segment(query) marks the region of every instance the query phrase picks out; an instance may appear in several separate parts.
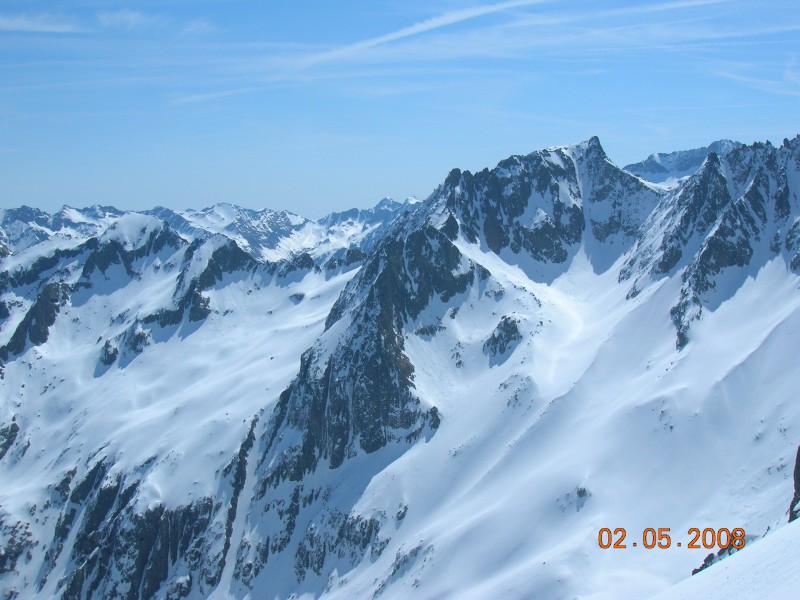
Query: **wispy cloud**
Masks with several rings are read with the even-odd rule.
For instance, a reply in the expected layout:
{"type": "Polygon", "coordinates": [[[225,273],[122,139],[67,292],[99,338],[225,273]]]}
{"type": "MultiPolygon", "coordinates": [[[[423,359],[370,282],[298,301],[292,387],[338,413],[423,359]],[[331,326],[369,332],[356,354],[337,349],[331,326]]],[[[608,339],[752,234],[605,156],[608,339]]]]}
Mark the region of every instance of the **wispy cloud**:
{"type": "Polygon", "coordinates": [[[188,37],[205,36],[217,33],[218,29],[213,23],[205,19],[198,19],[190,21],[179,30],[178,35],[188,37]]]}
{"type": "Polygon", "coordinates": [[[788,63],[784,72],[784,79],[788,82],[792,83],[800,89],[800,73],[797,68],[796,59],[793,55],[789,63],[788,63]]]}
{"type": "Polygon", "coordinates": [[[141,12],[128,9],[113,11],[106,11],[102,12],[97,15],[98,22],[104,27],[124,29],[130,31],[152,28],[161,25],[163,21],[161,17],[146,14],[141,12]]]}
{"type": "Polygon", "coordinates": [[[9,32],[34,33],[80,33],[85,30],[75,22],[61,19],[50,15],[42,14],[38,15],[0,15],[0,31],[9,32]]]}
{"type": "Polygon", "coordinates": [[[793,80],[785,75],[783,80],[779,80],[748,76],[736,73],[726,72],[715,72],[715,74],[721,77],[744,84],[754,89],[776,95],[800,97],[800,87],[796,79],[793,80]]]}
{"type": "Polygon", "coordinates": [[[173,95],[170,101],[171,105],[177,105],[192,104],[250,93],[263,90],[268,86],[245,87],[247,88],[228,89],[214,92],[191,94],[173,95]]]}
{"type": "MultiPolygon", "coordinates": [[[[500,26],[477,26],[465,34],[461,31],[456,35],[443,35],[431,45],[426,42],[425,49],[413,44],[395,45],[395,59],[406,57],[412,59],[425,57],[429,59],[486,56],[490,57],[509,56],[526,51],[533,47],[549,46],[553,49],[564,48],[558,39],[564,34],[563,25],[590,23],[595,27],[598,22],[640,15],[683,11],[732,2],[729,0],[677,0],[629,7],[620,7],[595,10],[568,10],[552,14],[533,14],[529,11],[516,14],[514,19],[500,26]],[[563,28],[548,35],[543,29],[563,28]],[[531,36],[531,30],[536,30],[544,35],[531,36]]],[[[514,0],[447,12],[412,25],[383,35],[370,38],[304,57],[298,62],[302,68],[324,63],[361,57],[365,51],[490,15],[538,5],[555,4],[557,0],[514,0]]],[[[585,48],[590,42],[584,32],[574,32],[570,42],[585,48]]],[[[620,47],[629,45],[624,38],[618,38],[620,47]]]]}
{"type": "Polygon", "coordinates": [[[663,2],[616,8],[603,8],[591,11],[572,11],[559,14],[551,18],[543,18],[538,15],[520,18],[514,25],[518,27],[527,27],[532,25],[551,24],[566,24],[572,21],[585,21],[594,22],[607,19],[665,12],[672,12],[718,4],[729,3],[731,0],[683,0],[679,1],[663,2]]]}
{"type": "MultiPolygon", "coordinates": [[[[754,27],[748,32],[724,19],[712,18],[707,7],[723,4],[735,5],[737,0],[668,0],[636,6],[597,7],[594,3],[585,4],[583,10],[558,0],[510,0],[449,11],[381,35],[323,50],[300,45],[294,48],[271,49],[268,54],[251,54],[247,49],[233,60],[226,72],[217,70],[217,82],[222,89],[206,89],[198,93],[176,94],[170,97],[170,104],[195,103],[256,92],[286,84],[316,84],[327,79],[364,79],[368,84],[354,87],[368,95],[378,90],[387,90],[387,94],[424,92],[431,86],[425,81],[404,82],[398,85],[395,80],[407,66],[413,71],[409,77],[424,79],[431,65],[460,64],[464,61],[502,59],[548,61],[562,61],[574,71],[603,75],[606,70],[591,54],[619,52],[694,50],[731,43],[766,43],[765,39],[744,41],[742,37],[767,33],[754,27]],[[650,18],[653,13],[680,15],[680,19],[650,18]],[[502,19],[482,19],[491,15],[503,15],[502,19]],[[468,27],[453,27],[468,23],[468,27]]],[[[204,35],[217,31],[213,23],[200,20],[184,23],[182,29],[171,21],[165,24],[179,36],[204,35]]],[[[118,10],[113,20],[130,28],[141,26],[149,20],[142,14],[118,10]]],[[[497,69],[498,64],[473,63],[479,73],[484,64],[487,76],[497,69]]],[[[781,32],[796,31],[797,25],[790,22],[779,25],[781,32]]]]}
{"type": "Polygon", "coordinates": [[[370,48],[411,37],[488,15],[506,11],[515,8],[550,2],[553,0],[514,0],[448,12],[387,34],[367,39],[307,57],[304,62],[308,66],[348,56],[370,48]]]}

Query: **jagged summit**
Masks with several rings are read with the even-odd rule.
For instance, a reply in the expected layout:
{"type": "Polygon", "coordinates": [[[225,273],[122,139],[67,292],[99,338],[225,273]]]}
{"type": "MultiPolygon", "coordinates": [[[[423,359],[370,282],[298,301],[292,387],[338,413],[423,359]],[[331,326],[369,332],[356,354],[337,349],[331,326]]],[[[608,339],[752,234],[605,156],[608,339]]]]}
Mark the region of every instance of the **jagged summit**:
{"type": "Polygon", "coordinates": [[[584,143],[536,151],[525,156],[515,155],[502,161],[492,170],[486,169],[474,174],[454,168],[429,201],[435,206],[432,210],[449,231],[458,232],[470,242],[477,243],[521,265],[534,280],[547,281],[563,273],[581,247],[586,249],[596,269],[605,270],[631,245],[640,227],[664,192],[619,169],[605,155],[598,138],[594,137],[584,143]]]}
{"type": "Polygon", "coordinates": [[[581,152],[597,154],[600,158],[606,158],[605,152],[598,136],[593,136],[583,142],[569,146],[563,147],[568,150],[573,149],[581,152]]]}
{"type": "Polygon", "coordinates": [[[391,209],[395,208],[399,204],[403,204],[390,197],[385,197],[374,207],[379,210],[382,209],[391,209]]]}

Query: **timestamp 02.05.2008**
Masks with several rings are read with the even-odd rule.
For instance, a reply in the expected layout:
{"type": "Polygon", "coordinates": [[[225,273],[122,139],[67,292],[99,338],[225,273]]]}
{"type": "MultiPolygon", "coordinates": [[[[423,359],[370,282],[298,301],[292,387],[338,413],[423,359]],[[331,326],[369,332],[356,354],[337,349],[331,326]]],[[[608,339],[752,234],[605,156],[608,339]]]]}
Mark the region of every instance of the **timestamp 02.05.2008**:
{"type": "MultiPolygon", "coordinates": [[[[687,530],[688,543],[677,541],[674,546],[692,549],[702,549],[727,548],[732,547],[738,550],[745,546],[745,532],[743,528],[721,528],[717,529],[709,528],[702,529],[693,527],[687,530]]],[[[598,532],[598,543],[601,549],[625,549],[629,547],[638,547],[639,541],[628,540],[628,533],[626,529],[620,527],[612,530],[608,528],[601,528],[598,532]]],[[[673,542],[670,532],[670,528],[647,528],[642,531],[641,538],[641,546],[647,549],[659,548],[667,549],[673,546],[673,542]]]]}

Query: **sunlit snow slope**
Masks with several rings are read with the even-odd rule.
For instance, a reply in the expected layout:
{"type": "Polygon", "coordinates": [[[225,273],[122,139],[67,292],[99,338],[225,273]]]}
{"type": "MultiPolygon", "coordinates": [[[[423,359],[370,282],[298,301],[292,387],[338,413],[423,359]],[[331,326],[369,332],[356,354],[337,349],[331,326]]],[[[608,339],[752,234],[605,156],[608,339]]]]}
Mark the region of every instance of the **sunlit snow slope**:
{"type": "Polygon", "coordinates": [[[0,391],[0,598],[563,598],[568,599],[719,598],[728,585],[734,597],[777,598],[800,585],[800,574],[790,556],[798,538],[787,521],[800,428],[796,359],[800,345],[800,136],[778,147],[758,143],[711,155],[675,189],[653,185],[612,165],[597,140],[515,156],[479,174],[454,170],[426,201],[341,213],[316,222],[226,206],[180,214],[158,209],[145,214],[92,210],[79,234],[44,215],[2,214],[7,249],[0,286],[0,391]],[[687,548],[692,528],[744,528],[747,546],[691,578],[711,550],[687,548]],[[669,527],[670,549],[646,549],[641,542],[644,529],[669,527]],[[626,549],[599,548],[599,529],[627,529],[626,549]]]}

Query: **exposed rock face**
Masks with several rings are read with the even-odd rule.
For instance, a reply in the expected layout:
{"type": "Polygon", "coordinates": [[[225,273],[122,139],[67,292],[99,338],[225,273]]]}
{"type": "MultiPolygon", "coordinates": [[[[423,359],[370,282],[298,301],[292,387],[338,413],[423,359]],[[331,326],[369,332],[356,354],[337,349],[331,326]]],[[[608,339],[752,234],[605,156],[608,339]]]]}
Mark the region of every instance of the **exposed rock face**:
{"type": "Polygon", "coordinates": [[[800,515],[800,446],[798,449],[794,471],[794,495],[789,507],[789,522],[796,520],[800,515]]]}
{"type": "Polygon", "coordinates": [[[538,152],[524,157],[513,157],[501,162],[493,171],[485,170],[475,174],[454,170],[449,174],[441,194],[447,197],[447,207],[452,211],[462,233],[471,242],[483,241],[489,249],[498,254],[507,247],[516,254],[525,249],[535,260],[547,263],[565,263],[569,254],[568,248],[580,242],[585,223],[583,212],[575,200],[580,194],[574,164],[563,150],[538,152]],[[568,195],[562,195],[558,181],[564,181],[568,187],[568,195]]]}
{"type": "Polygon", "coordinates": [[[0,427],[0,460],[2,460],[15,441],[19,432],[19,426],[13,419],[10,424],[0,427]]]}
{"type": "MultiPolygon", "coordinates": [[[[59,510],[54,537],[48,548],[38,584],[40,590],[57,589],[62,599],[119,597],[133,599],[160,597],[183,597],[193,590],[202,597],[208,595],[219,583],[231,542],[231,527],[237,513],[239,495],[243,487],[247,457],[255,439],[255,420],[240,450],[222,474],[221,488],[218,496],[201,498],[183,506],[168,508],[159,503],[144,507],[137,500],[140,484],[135,473],[129,478],[110,475],[112,468],[104,462],[98,462],[73,486],[74,470],[54,489],[52,504],[45,508],[59,510]],[[74,536],[68,559],[73,568],[54,588],[47,586],[53,569],[64,550],[67,539],[74,536]]],[[[144,464],[139,471],[138,478],[145,474],[149,465],[144,464]]]]}
{"type": "Polygon", "coordinates": [[[692,569],[691,575],[695,575],[736,552],[738,550],[732,546],[724,548],[720,548],[715,555],[715,553],[709,553],[705,558],[699,567],[692,569]]]}
{"type": "Polygon", "coordinates": [[[201,210],[189,210],[180,215],[161,207],[154,213],[177,225],[180,230],[186,231],[193,237],[204,237],[204,232],[226,235],[251,254],[260,258],[264,256],[264,251],[275,249],[282,241],[303,228],[310,221],[286,211],[260,210],[253,210],[226,204],[220,204],[201,210]]]}
{"type": "Polygon", "coordinates": [[[20,559],[25,560],[26,556],[34,545],[33,537],[27,524],[19,521],[15,522],[6,514],[0,511],[0,539],[4,539],[5,542],[0,552],[0,577],[4,574],[14,572],[20,559]]]}
{"type": "Polygon", "coordinates": [[[185,241],[166,225],[149,231],[146,239],[142,243],[130,248],[117,239],[111,239],[87,245],[86,249],[90,251],[85,260],[81,275],[85,285],[91,285],[92,275],[97,272],[104,276],[112,265],[118,265],[124,268],[126,274],[130,277],[135,277],[137,273],[134,263],[146,257],[169,256],[176,250],[185,245],[185,241]]]}
{"type": "Polygon", "coordinates": [[[0,358],[7,360],[10,355],[19,355],[24,351],[28,343],[32,345],[40,345],[47,341],[49,334],[49,328],[53,325],[60,310],[69,300],[68,288],[65,284],[49,283],[43,289],[15,331],[7,345],[0,347],[0,358]]]}
{"type": "Polygon", "coordinates": [[[487,341],[483,345],[484,352],[492,356],[505,355],[509,350],[513,349],[522,338],[519,327],[519,322],[516,318],[505,316],[501,320],[487,341]]]}
{"type": "Polygon", "coordinates": [[[4,277],[0,281],[6,284],[0,288],[19,288],[36,284],[58,275],[70,261],[81,255],[88,249],[95,248],[99,242],[93,238],[75,248],[55,250],[52,254],[37,257],[30,266],[3,273],[4,277]]]}
{"type": "Polygon", "coordinates": [[[470,242],[480,242],[496,253],[528,254],[540,267],[528,274],[536,280],[550,280],[565,269],[582,241],[597,271],[604,271],[632,244],[641,226],[663,194],[611,164],[596,137],[574,147],[543,150],[524,156],[513,156],[501,162],[491,172],[487,169],[475,174],[454,169],[434,196],[449,211],[441,229],[452,239],[459,231],[470,242]],[[598,243],[605,246],[601,252],[598,243]]]}
{"type": "MultiPolygon", "coordinates": [[[[439,230],[429,227],[423,231],[411,231],[404,241],[389,238],[362,273],[350,296],[343,298],[329,317],[327,327],[347,331],[336,352],[312,348],[304,355],[298,379],[284,394],[266,431],[254,422],[237,455],[221,473],[221,491],[215,496],[198,499],[186,506],[142,505],[140,484],[148,465],[133,473],[112,475],[114,462],[98,462],[79,478],[73,470],[55,487],[46,511],[57,522],[37,584],[39,590],[56,590],[62,598],[135,597],[206,595],[218,584],[227,564],[233,563],[235,579],[245,586],[268,567],[269,556],[289,556],[299,582],[307,576],[322,577],[325,560],[357,564],[367,552],[378,557],[387,541],[379,535],[383,520],[325,505],[332,482],[313,487],[299,485],[303,476],[315,470],[321,461],[334,470],[349,458],[376,452],[390,444],[407,445],[437,430],[439,413],[413,395],[413,368],[403,353],[402,327],[437,294],[446,300],[484,274],[474,269],[453,274],[464,262],[456,249],[439,230]],[[233,538],[240,513],[255,508],[256,528],[274,531],[261,546],[250,548],[247,539],[233,538]],[[247,479],[247,466],[258,435],[271,442],[260,444],[259,483],[247,479]],[[295,430],[304,436],[296,454],[282,452],[280,438],[295,430]],[[66,561],[71,566],[66,577],[53,583],[55,564],[66,561]],[[242,505],[245,486],[260,490],[250,505],[242,505]],[[418,296],[409,298],[406,292],[412,279],[418,286],[418,296]],[[430,244],[446,243],[447,250],[440,256],[430,244]],[[315,527],[313,519],[324,514],[325,527],[315,527]],[[329,384],[332,372],[340,373],[340,381],[329,384]],[[262,511],[269,516],[263,524],[257,517],[262,511]]],[[[69,302],[71,290],[82,303],[95,290],[106,293],[153,274],[176,273],[171,305],[118,318],[125,327],[113,338],[99,341],[99,365],[106,368],[117,362],[121,368],[164,336],[157,332],[204,320],[213,309],[205,292],[225,283],[226,278],[300,278],[319,268],[315,258],[304,252],[279,263],[260,263],[231,240],[215,235],[199,236],[189,244],[168,227],[145,220],[141,231],[120,226],[113,235],[91,239],[66,252],[61,251],[19,274],[11,283],[18,289],[52,273],[76,283],[51,283],[42,298],[54,301],[51,290],[60,289],[59,306],[69,302]]],[[[36,317],[43,310],[34,304],[26,331],[52,325],[59,311],[49,311],[45,320],[36,317]]],[[[340,266],[361,262],[368,256],[358,248],[349,248],[340,266]]],[[[4,445],[12,446],[18,429],[15,422],[4,432],[4,445]]],[[[5,551],[10,558],[15,546],[10,542],[5,551]]],[[[301,303],[304,294],[289,296],[301,303]]],[[[383,212],[395,214],[393,205],[383,212]]]]}
{"type": "Polygon", "coordinates": [[[59,587],[63,589],[62,599],[115,597],[135,599],[153,597],[168,577],[170,568],[179,565],[196,576],[199,590],[213,588],[220,569],[220,558],[202,536],[208,534],[215,508],[211,499],[196,502],[189,506],[168,510],[159,504],[141,511],[132,504],[137,488],[136,484],[126,487],[121,481],[104,482],[102,473],[97,473],[93,482],[84,488],[77,487],[66,506],[58,530],[61,534],[49,553],[51,564],[58,558],[63,540],[72,528],[77,528],[77,537],[69,560],[77,567],[59,587]],[[77,512],[82,512],[83,517],[78,523],[74,520],[77,512]]]}

